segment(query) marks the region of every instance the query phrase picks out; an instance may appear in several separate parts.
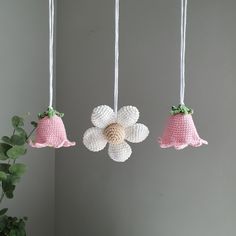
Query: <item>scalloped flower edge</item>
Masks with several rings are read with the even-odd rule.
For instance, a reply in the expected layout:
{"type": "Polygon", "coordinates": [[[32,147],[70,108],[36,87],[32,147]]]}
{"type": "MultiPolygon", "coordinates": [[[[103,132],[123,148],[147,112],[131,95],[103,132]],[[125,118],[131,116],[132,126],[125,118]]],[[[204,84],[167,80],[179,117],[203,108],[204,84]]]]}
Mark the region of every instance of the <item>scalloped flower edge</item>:
{"type": "Polygon", "coordinates": [[[37,148],[51,147],[56,148],[66,147],[75,146],[76,144],[76,142],[71,142],[67,140],[62,141],[60,144],[55,146],[55,145],[47,143],[35,143],[31,141],[33,140],[30,140],[29,143],[30,146],[37,148]]]}
{"type": "Polygon", "coordinates": [[[206,144],[207,146],[208,142],[207,141],[202,139],[198,140],[198,142],[194,142],[182,143],[173,142],[169,144],[164,144],[163,145],[162,140],[161,138],[157,141],[160,143],[160,147],[163,148],[168,148],[172,147],[176,149],[176,150],[180,150],[186,148],[187,146],[198,147],[204,145],[202,144],[206,144]]]}

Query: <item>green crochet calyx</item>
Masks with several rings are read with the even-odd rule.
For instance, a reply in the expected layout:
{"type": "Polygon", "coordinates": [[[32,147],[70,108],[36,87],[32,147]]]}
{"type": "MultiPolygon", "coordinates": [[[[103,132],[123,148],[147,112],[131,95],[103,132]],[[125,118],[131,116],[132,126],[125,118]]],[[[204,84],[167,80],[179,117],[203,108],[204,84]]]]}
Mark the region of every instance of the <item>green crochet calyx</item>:
{"type": "Polygon", "coordinates": [[[189,114],[193,114],[193,109],[189,108],[183,104],[180,104],[180,105],[176,107],[177,106],[172,106],[171,110],[170,114],[171,112],[171,115],[183,114],[185,115],[189,114]]]}
{"type": "Polygon", "coordinates": [[[56,115],[60,117],[63,117],[64,115],[64,113],[61,113],[55,110],[51,107],[50,107],[47,109],[48,110],[42,113],[39,113],[38,116],[39,119],[43,119],[44,117],[48,117],[50,118],[56,115]]]}

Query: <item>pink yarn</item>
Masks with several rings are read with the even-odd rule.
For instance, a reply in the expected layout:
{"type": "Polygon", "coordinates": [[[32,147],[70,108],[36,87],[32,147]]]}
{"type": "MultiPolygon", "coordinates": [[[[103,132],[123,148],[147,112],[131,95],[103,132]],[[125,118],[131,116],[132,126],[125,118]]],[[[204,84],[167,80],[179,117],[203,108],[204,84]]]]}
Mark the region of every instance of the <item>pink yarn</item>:
{"type": "Polygon", "coordinates": [[[35,141],[33,142],[30,140],[29,144],[33,147],[37,148],[48,147],[52,147],[56,148],[74,146],[76,142],[70,142],[67,138],[65,127],[62,120],[59,116],[55,115],[54,116],[50,118],[47,116],[39,120],[38,125],[36,129],[36,132],[35,141]]]}
{"type": "Polygon", "coordinates": [[[203,144],[208,144],[208,142],[200,138],[197,131],[193,121],[192,116],[191,114],[178,114],[174,115],[171,115],[167,121],[167,125],[164,131],[162,138],[159,139],[160,147],[163,148],[173,147],[178,150],[186,147],[189,145],[194,147],[198,147],[202,145],[203,144]]]}

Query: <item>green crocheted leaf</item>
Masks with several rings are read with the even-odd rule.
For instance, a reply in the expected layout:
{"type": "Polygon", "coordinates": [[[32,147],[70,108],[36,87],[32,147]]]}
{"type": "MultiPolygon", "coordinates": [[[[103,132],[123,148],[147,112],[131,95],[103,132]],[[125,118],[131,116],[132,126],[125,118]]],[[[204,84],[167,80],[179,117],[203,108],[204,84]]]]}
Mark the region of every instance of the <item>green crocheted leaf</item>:
{"type": "Polygon", "coordinates": [[[38,114],[38,118],[41,119],[45,117],[49,117],[50,118],[56,115],[60,117],[63,117],[64,115],[64,114],[57,111],[51,107],[49,107],[46,112],[40,113],[38,114]]]}
{"type": "Polygon", "coordinates": [[[180,104],[180,105],[176,107],[177,106],[172,106],[170,114],[171,113],[173,115],[182,114],[186,115],[189,114],[193,114],[193,109],[189,108],[183,104],[180,104]]]}

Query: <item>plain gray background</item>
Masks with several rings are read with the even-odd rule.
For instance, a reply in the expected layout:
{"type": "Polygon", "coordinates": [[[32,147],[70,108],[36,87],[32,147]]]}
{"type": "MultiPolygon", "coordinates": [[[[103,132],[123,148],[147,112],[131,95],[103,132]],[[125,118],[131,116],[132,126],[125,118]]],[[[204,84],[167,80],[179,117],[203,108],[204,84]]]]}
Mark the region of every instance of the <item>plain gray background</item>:
{"type": "MultiPolygon", "coordinates": [[[[0,93],[1,121],[0,126],[0,137],[6,135],[10,135],[12,131],[10,118],[14,115],[26,116],[27,111],[32,114],[25,121],[29,124],[31,120],[35,120],[38,113],[45,110],[48,104],[48,0],[0,0],[0,82],[1,80],[0,93]]],[[[33,236],[50,236],[54,235],[54,205],[55,201],[54,190],[54,169],[55,163],[54,150],[50,149],[38,149],[29,148],[27,155],[21,160],[26,163],[28,168],[27,172],[23,177],[16,189],[14,200],[10,200],[4,201],[3,207],[9,207],[9,213],[13,216],[28,216],[27,229],[28,235],[33,236]]],[[[32,128],[30,124],[27,129],[29,132],[32,128]]]]}
{"type": "Polygon", "coordinates": [[[66,113],[64,120],[68,125],[67,130],[71,137],[78,137],[79,144],[77,148],[56,150],[56,236],[155,236],[236,236],[236,176],[235,139],[236,127],[235,123],[236,79],[236,27],[236,0],[207,0],[189,1],[187,40],[187,60],[186,103],[196,111],[193,118],[201,136],[209,141],[209,145],[194,149],[190,148],[180,151],[170,149],[162,150],[156,142],[163,129],[171,105],[178,105],[179,95],[180,0],[121,0],[120,14],[120,105],[136,105],[140,111],[140,122],[150,126],[150,136],[145,142],[132,145],[133,153],[130,159],[124,164],[116,163],[110,160],[106,150],[96,153],[89,152],[82,144],[82,133],[91,126],[90,117],[93,107],[103,104],[113,105],[114,24],[114,1],[102,0],[97,1],[93,0],[58,0],[57,106],[66,113]]]}
{"type": "MultiPolygon", "coordinates": [[[[124,163],[116,163],[109,159],[106,150],[96,153],[89,152],[82,144],[82,135],[87,128],[91,127],[90,117],[93,107],[103,104],[113,106],[114,29],[114,1],[102,0],[97,1],[93,0],[66,1],[58,0],[57,45],[57,109],[65,114],[64,121],[70,139],[78,142],[78,147],[56,150],[56,162],[53,149],[31,149],[24,159],[28,166],[28,171],[17,188],[15,200],[3,202],[10,207],[12,214],[29,216],[28,236],[50,236],[54,235],[59,236],[157,236],[236,236],[236,193],[235,122],[236,112],[234,108],[236,80],[236,43],[235,15],[236,4],[235,0],[207,0],[189,1],[187,40],[187,63],[186,104],[195,110],[193,118],[201,136],[209,141],[209,145],[194,149],[189,147],[181,151],[160,148],[156,141],[161,134],[171,105],[178,105],[179,91],[180,1],[154,0],[121,0],[120,43],[120,105],[136,105],[140,111],[140,122],[146,124],[150,129],[150,135],[145,142],[132,145],[133,153],[130,159],[124,163]]],[[[24,0],[1,0],[0,5],[0,63],[1,83],[0,90],[1,120],[0,131],[4,135],[9,132],[9,118],[15,114],[24,114],[29,111],[32,115],[29,120],[34,119],[37,113],[44,110],[48,100],[48,1],[24,0]]]]}

